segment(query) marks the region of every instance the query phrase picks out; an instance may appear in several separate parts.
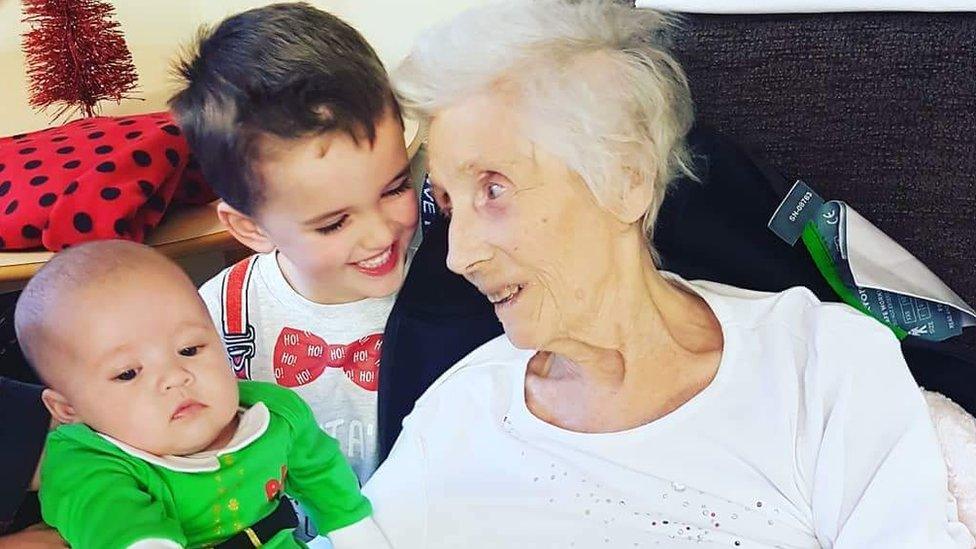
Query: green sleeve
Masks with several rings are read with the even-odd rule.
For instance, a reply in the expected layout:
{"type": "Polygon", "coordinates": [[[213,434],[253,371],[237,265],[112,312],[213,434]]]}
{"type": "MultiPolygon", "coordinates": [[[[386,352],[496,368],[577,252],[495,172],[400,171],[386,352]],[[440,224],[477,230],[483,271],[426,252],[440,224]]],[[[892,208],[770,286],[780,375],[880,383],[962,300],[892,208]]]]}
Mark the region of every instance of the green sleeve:
{"type": "MultiPolygon", "coordinates": [[[[80,425],[64,426],[49,436],[41,472],[42,486],[39,496],[44,521],[57,529],[63,538],[73,547],[106,549],[123,548],[143,539],[167,539],[185,547],[187,541],[178,522],[166,513],[164,502],[144,490],[139,479],[140,467],[126,458],[94,445],[86,444],[76,436],[67,436],[64,432],[77,433],[86,428],[80,425]]],[[[93,433],[89,433],[89,437],[98,437],[93,433]]]]}
{"type": "Polygon", "coordinates": [[[368,499],[361,493],[357,477],[342,453],[337,441],[323,432],[318,425],[310,408],[297,394],[290,390],[275,386],[267,388],[267,393],[261,399],[289,422],[292,430],[293,438],[288,458],[286,493],[300,502],[309,513],[320,532],[324,534],[357,522],[371,515],[373,509],[368,499]]]}

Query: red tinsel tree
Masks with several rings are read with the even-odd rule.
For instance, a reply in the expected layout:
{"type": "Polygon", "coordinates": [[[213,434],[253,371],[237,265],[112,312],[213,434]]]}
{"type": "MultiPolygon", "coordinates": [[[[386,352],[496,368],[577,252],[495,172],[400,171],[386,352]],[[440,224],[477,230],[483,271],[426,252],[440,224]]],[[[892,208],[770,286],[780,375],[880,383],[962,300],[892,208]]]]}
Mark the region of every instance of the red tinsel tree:
{"type": "Polygon", "coordinates": [[[26,55],[28,76],[30,81],[30,105],[36,109],[46,109],[55,104],[62,104],[53,118],[78,109],[89,117],[95,115],[97,102],[109,99],[119,102],[136,86],[137,77],[131,56],[117,22],[113,19],[114,10],[110,2],[99,0],[23,0],[25,19],[31,29],[24,34],[23,47],[26,55]]]}

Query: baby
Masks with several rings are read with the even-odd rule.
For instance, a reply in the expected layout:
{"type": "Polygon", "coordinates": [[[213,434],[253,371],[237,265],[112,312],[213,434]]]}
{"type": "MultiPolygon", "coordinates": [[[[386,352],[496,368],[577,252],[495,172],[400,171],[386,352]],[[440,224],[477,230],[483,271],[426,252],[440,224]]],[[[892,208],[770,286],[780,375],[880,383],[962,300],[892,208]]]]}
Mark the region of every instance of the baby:
{"type": "Polygon", "coordinates": [[[285,493],[299,501],[336,547],[387,547],[386,541],[371,519],[371,507],[335,440],[321,431],[306,404],[292,391],[267,383],[236,380],[210,316],[191,281],[174,263],[146,246],[124,241],[102,241],[80,245],[57,254],[28,284],[18,302],[15,316],[16,332],[27,357],[47,386],[42,398],[54,418],[64,424],[49,435],[41,471],[40,497],[43,517],[75,548],[305,547],[291,535],[296,519],[291,503],[280,501],[285,493]]]}

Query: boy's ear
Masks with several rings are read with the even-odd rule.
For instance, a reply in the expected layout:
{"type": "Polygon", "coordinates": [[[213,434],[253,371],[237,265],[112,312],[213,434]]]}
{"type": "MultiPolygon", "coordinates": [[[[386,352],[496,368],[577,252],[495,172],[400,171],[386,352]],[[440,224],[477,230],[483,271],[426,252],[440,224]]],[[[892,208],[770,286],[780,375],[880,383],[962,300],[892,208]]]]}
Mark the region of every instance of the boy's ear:
{"type": "Polygon", "coordinates": [[[41,399],[50,413],[53,419],[60,424],[78,423],[80,419],[77,414],[64,395],[50,388],[45,388],[42,392],[41,399]]]}
{"type": "Polygon", "coordinates": [[[273,251],[275,246],[268,236],[252,217],[241,212],[222,201],[217,204],[217,215],[222,224],[226,227],[233,237],[244,245],[258,253],[267,253],[273,251]]]}

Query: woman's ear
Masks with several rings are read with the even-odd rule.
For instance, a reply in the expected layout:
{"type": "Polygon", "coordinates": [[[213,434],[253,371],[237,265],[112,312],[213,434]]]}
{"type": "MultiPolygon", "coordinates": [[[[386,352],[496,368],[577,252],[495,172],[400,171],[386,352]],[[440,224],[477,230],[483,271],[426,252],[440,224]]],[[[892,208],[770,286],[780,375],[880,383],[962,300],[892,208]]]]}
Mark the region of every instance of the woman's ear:
{"type": "Polygon", "coordinates": [[[245,214],[222,201],[217,204],[217,216],[233,237],[244,245],[258,253],[267,253],[273,251],[275,246],[266,233],[251,216],[245,214]]]}
{"type": "Polygon", "coordinates": [[[654,198],[654,183],[645,181],[635,170],[625,169],[621,175],[627,179],[627,185],[620,197],[618,203],[610,206],[610,211],[622,222],[629,225],[638,222],[644,217],[654,198]]]}
{"type": "Polygon", "coordinates": [[[60,424],[67,424],[80,422],[78,415],[65,396],[58,392],[49,388],[45,388],[41,394],[41,399],[55,421],[60,424]]]}

